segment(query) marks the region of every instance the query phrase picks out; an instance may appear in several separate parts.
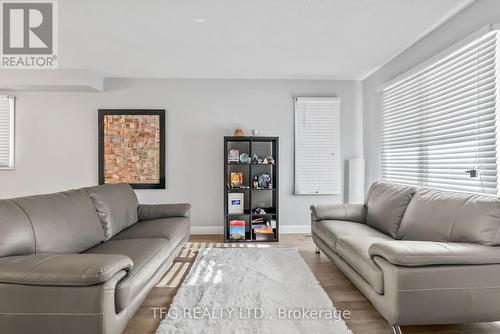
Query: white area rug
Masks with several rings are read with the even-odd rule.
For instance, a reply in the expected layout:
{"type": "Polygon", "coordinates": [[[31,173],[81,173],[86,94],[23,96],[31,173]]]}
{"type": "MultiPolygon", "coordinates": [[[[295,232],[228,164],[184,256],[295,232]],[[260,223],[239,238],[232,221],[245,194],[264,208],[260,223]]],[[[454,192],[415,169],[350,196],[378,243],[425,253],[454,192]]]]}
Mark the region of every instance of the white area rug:
{"type": "Polygon", "coordinates": [[[195,263],[175,297],[168,313],[157,329],[157,334],[199,334],[225,333],[238,334],[297,334],[301,333],[320,334],[352,334],[325,292],[320,286],[297,250],[273,248],[264,249],[242,248],[220,249],[200,249],[195,263]]]}

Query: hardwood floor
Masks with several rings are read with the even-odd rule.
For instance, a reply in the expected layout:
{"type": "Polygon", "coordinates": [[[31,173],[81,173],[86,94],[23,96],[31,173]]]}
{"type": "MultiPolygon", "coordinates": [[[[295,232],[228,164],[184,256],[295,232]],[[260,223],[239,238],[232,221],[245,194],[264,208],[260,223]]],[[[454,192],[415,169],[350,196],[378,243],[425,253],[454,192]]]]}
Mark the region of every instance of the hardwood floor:
{"type": "MultiPolygon", "coordinates": [[[[281,235],[279,243],[268,243],[273,247],[294,247],[299,249],[300,253],[338,310],[350,310],[352,318],[346,322],[354,334],[392,334],[391,328],[366,299],[335,266],[324,254],[318,255],[314,253],[315,247],[310,237],[303,235],[281,235]]],[[[125,334],[147,334],[154,333],[161,319],[154,317],[152,308],[159,307],[168,307],[176,293],[177,288],[154,288],[127,327],[125,334]]],[[[500,333],[500,323],[479,323],[475,324],[416,326],[408,326],[402,327],[403,333],[408,334],[418,334],[422,333],[431,334],[487,334],[500,333]]],[[[216,235],[196,235],[191,237],[191,242],[223,242],[222,236],[216,235]]]]}

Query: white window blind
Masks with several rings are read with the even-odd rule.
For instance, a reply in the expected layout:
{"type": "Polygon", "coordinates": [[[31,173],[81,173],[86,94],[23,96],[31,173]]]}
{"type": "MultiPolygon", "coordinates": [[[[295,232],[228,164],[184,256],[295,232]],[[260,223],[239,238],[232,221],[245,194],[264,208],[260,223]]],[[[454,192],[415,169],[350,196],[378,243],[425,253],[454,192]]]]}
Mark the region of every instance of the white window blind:
{"type": "Polygon", "coordinates": [[[392,84],[383,90],[382,163],[382,177],[386,180],[406,184],[454,190],[493,194],[498,194],[497,131],[497,60],[498,37],[495,31],[488,33],[418,71],[414,74],[392,84]]]}
{"type": "Polygon", "coordinates": [[[296,98],[295,105],[295,193],[300,195],[315,194],[340,194],[340,173],[339,169],[340,161],[340,98],[296,98]]]}
{"type": "Polygon", "coordinates": [[[14,169],[14,99],[15,98],[3,95],[0,95],[0,169],[14,169]]]}

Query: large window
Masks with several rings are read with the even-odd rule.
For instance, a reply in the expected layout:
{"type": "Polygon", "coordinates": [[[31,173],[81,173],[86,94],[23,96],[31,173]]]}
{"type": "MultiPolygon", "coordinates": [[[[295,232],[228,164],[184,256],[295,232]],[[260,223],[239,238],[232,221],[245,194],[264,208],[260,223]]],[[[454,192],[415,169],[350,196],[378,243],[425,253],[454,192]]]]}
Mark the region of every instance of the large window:
{"type": "Polygon", "coordinates": [[[0,95],[0,169],[14,169],[14,99],[15,98],[3,95],[0,95]]]}
{"type": "Polygon", "coordinates": [[[497,133],[497,60],[498,37],[496,31],[492,31],[468,43],[457,50],[440,57],[409,75],[390,84],[383,89],[382,165],[382,179],[399,183],[454,190],[493,194],[498,194],[497,133]]]}

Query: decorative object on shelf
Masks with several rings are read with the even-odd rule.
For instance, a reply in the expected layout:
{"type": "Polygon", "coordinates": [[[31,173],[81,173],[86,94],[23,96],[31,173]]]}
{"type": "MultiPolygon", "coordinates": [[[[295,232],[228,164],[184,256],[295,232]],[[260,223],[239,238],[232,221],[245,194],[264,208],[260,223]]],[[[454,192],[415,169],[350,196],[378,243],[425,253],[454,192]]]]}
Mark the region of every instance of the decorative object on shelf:
{"type": "Polygon", "coordinates": [[[257,136],[258,132],[258,130],[254,129],[251,130],[252,136],[257,136]]]}
{"type": "MultiPolygon", "coordinates": [[[[276,213],[276,208],[272,207],[266,207],[264,203],[260,203],[258,206],[253,209],[252,210],[252,214],[259,215],[271,215],[276,213]]],[[[269,216],[268,218],[270,218],[269,216]]]]}
{"type": "Polygon", "coordinates": [[[243,129],[237,128],[239,129],[235,129],[234,132],[234,136],[244,136],[244,132],[243,129]]]}
{"type": "Polygon", "coordinates": [[[246,164],[250,163],[250,159],[251,160],[248,154],[246,153],[242,153],[239,158],[240,162],[246,164]]]}
{"type": "Polygon", "coordinates": [[[268,187],[271,182],[271,178],[269,174],[263,173],[258,178],[258,183],[259,189],[273,189],[268,187]]]}
{"type": "Polygon", "coordinates": [[[240,160],[240,150],[236,149],[230,149],[228,155],[228,163],[238,163],[240,160]]]}
{"type": "Polygon", "coordinates": [[[264,219],[263,217],[260,217],[252,219],[252,224],[260,224],[264,223],[264,219]]]}
{"type": "Polygon", "coordinates": [[[230,177],[231,183],[231,187],[234,188],[238,188],[243,186],[243,172],[231,172],[230,177]]]}
{"type": "Polygon", "coordinates": [[[252,156],[251,162],[254,164],[261,164],[263,160],[262,159],[261,157],[254,153],[252,156]]]}
{"type": "Polygon", "coordinates": [[[266,214],[266,210],[265,209],[260,207],[257,207],[253,209],[252,212],[254,214],[266,214]]]}
{"type": "Polygon", "coordinates": [[[262,163],[273,164],[275,163],[275,162],[274,158],[272,158],[274,157],[270,155],[268,156],[263,160],[266,161],[262,163]]]}
{"type": "Polygon", "coordinates": [[[253,218],[252,221],[252,227],[256,226],[262,226],[262,225],[274,228],[276,228],[276,221],[272,219],[270,215],[264,215],[262,216],[258,216],[253,218]]]}
{"type": "Polygon", "coordinates": [[[134,189],[165,189],[165,110],[146,110],[140,109],[130,110],[100,109],[98,112],[99,184],[129,183],[134,189]]]}
{"type": "Polygon", "coordinates": [[[258,189],[259,187],[258,177],[256,174],[254,177],[253,184],[253,188],[258,189]]]}
{"type": "Polygon", "coordinates": [[[231,214],[240,214],[244,213],[244,194],[242,193],[228,193],[228,213],[231,214]]]}
{"type": "Polygon", "coordinates": [[[245,221],[243,220],[231,220],[229,223],[229,238],[233,240],[243,240],[246,238],[245,235],[245,221]]]}

